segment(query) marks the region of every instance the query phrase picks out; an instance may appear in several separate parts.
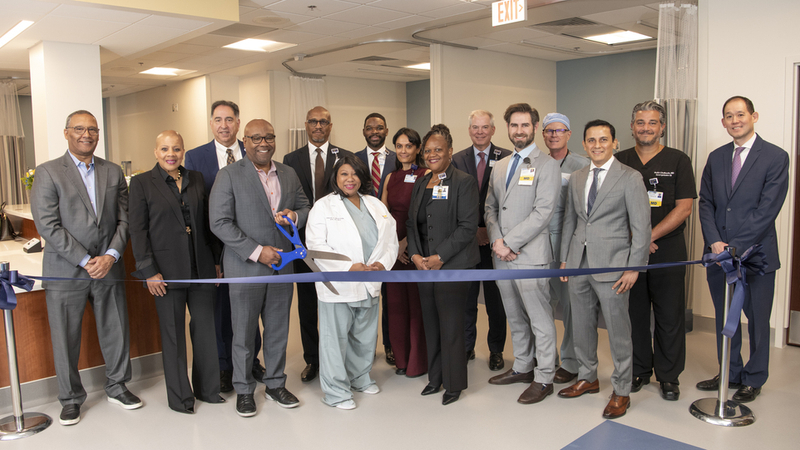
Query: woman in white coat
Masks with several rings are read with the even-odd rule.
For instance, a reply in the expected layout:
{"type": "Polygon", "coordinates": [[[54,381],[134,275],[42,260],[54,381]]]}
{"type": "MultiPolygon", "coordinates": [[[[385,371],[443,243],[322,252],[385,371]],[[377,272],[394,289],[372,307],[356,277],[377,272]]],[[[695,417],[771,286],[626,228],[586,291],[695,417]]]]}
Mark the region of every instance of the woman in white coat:
{"type": "MultiPolygon", "coordinates": [[[[396,259],[398,251],[395,220],[380,200],[370,195],[371,183],[367,166],[354,155],[346,155],[335,162],[331,182],[332,193],[317,201],[309,214],[306,226],[306,244],[309,249],[343,254],[351,258],[351,262],[316,259],[316,264],[324,271],[372,271],[389,269],[396,259]]],[[[324,393],[323,402],[340,409],[352,409],[356,407],[352,391],[376,395],[380,390],[370,376],[377,340],[379,313],[380,282],[332,282],[339,295],[338,296],[318,281],[316,285],[319,303],[320,357],[320,382],[324,393]]]]}

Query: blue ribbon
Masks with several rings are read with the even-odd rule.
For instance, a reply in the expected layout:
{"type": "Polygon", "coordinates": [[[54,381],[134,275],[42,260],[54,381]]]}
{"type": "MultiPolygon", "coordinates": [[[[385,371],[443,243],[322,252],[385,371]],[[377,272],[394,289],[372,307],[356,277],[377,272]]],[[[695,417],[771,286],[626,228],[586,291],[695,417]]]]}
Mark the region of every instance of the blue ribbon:
{"type": "Polygon", "coordinates": [[[0,290],[0,309],[7,310],[12,310],[16,308],[17,303],[16,294],[13,287],[15,286],[30,292],[35,282],[33,280],[20,274],[15,270],[7,270],[0,272],[0,284],[2,284],[2,290],[0,290]]]}
{"type": "MultiPolygon", "coordinates": [[[[537,278],[568,277],[627,271],[625,270],[641,271],[696,264],[702,261],[693,261],[673,262],[642,266],[609,268],[559,269],[467,270],[434,270],[428,271],[414,270],[347,272],[318,272],[294,274],[279,274],[263,276],[231,278],[162,280],[167,283],[228,284],[262,284],[281,283],[332,282],[391,282],[408,283],[431,282],[461,282],[495,280],[528,279],[537,278]]],[[[31,276],[30,278],[46,281],[90,281],[85,278],[78,279],[54,277],[41,277],[31,276]]],[[[110,280],[105,281],[130,281],[128,280],[110,280]]]]}
{"type": "Polygon", "coordinates": [[[748,269],[760,276],[764,275],[768,265],[765,259],[766,255],[761,250],[762,244],[755,244],[749,248],[739,257],[733,257],[727,250],[717,254],[710,253],[703,255],[703,265],[707,267],[719,263],[726,276],[726,281],[728,285],[734,284],[734,289],[728,314],[722,333],[725,337],[732,338],[739,326],[745,297],[745,290],[747,286],[746,273],[748,269]]]}

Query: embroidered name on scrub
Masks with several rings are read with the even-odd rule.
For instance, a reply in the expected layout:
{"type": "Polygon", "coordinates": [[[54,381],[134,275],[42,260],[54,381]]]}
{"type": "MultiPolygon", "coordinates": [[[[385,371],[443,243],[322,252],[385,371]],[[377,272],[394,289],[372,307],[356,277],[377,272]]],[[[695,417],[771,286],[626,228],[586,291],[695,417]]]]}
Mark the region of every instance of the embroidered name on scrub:
{"type": "Polygon", "coordinates": [[[522,168],[520,173],[519,184],[525,186],[530,186],[533,184],[535,172],[535,168],[522,168]]]}
{"type": "Polygon", "coordinates": [[[648,195],[649,201],[651,207],[661,207],[663,200],[663,192],[655,191],[658,183],[658,178],[651,178],[648,182],[652,185],[653,189],[648,191],[648,195]]]}
{"type": "Polygon", "coordinates": [[[433,187],[432,195],[432,199],[447,199],[448,197],[448,192],[449,186],[446,186],[438,185],[433,187]]]}

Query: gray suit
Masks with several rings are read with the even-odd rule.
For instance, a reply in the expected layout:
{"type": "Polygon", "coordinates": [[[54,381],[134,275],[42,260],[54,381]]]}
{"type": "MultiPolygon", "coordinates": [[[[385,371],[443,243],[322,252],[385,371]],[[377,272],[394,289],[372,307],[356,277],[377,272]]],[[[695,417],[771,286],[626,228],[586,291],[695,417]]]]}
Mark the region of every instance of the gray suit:
{"type": "MultiPolygon", "coordinates": [[[[253,163],[247,157],[221,169],[217,175],[210,197],[210,229],[224,244],[221,260],[225,278],[264,276],[276,273],[271,267],[248,259],[258,246],[273,246],[286,251],[293,250],[292,245],[276,227],[270,204],[253,163]]],[[[233,332],[233,383],[237,394],[253,394],[256,382],[252,375],[254,345],[252,336],[257,332],[259,313],[264,324],[263,355],[266,372],[263,381],[269,389],[284,387],[286,377],[284,373],[289,324],[289,314],[294,285],[284,284],[230,284],[231,312],[233,332]]],[[[280,201],[276,210],[290,209],[298,214],[297,227],[304,227],[310,206],[296,174],[292,168],[272,160],[276,166],[281,192],[280,201]]],[[[285,274],[293,272],[293,265],[289,264],[278,273],[285,274]]]]}
{"type": "Polygon", "coordinates": [[[44,163],[37,167],[31,200],[31,208],[37,230],[45,242],[42,272],[45,277],[81,278],[86,281],[44,281],[56,372],[59,388],[59,399],[63,405],[84,403],[86,396],[78,370],[82,320],[87,299],[91,304],[96,318],[98,336],[106,366],[107,381],[104,389],[109,397],[114,397],[126,391],[124,383],[131,379],[129,352],[129,330],[124,285],[119,280],[125,277],[122,261],[113,265],[104,279],[93,281],[80,263],[87,254],[91,257],[104,255],[110,248],[123,255],[127,244],[128,222],[128,189],[121,167],[95,156],[94,163],[96,202],[96,214],[74,161],[68,151],[64,156],[44,163]]]}
{"type": "MultiPolygon", "coordinates": [[[[560,258],[567,268],[590,268],[639,266],[647,263],[651,233],[649,200],[640,173],[622,164],[614,158],[597,195],[591,214],[587,217],[585,188],[592,164],[573,173],[569,182],[560,258]]],[[[619,295],[611,287],[622,275],[622,271],[585,276],[570,277],[569,285],[576,352],[579,363],[578,379],[592,382],[597,379],[597,315],[600,307],[606,322],[615,369],[611,378],[615,393],[619,396],[629,396],[632,374],[631,326],[628,311],[628,291],[619,295]]]]}
{"type": "MultiPolygon", "coordinates": [[[[570,151],[560,163],[562,185],[558,201],[549,228],[550,240],[553,251],[554,262],[551,264],[551,268],[556,269],[560,267],[560,250],[562,238],[562,230],[568,194],[568,184],[572,173],[590,164],[589,159],[570,151]]],[[[564,333],[560,349],[561,367],[573,374],[578,372],[578,363],[575,353],[568,284],[563,282],[556,276],[549,280],[550,286],[551,304],[555,310],[560,304],[564,329],[564,333]]],[[[555,361],[558,365],[558,354],[555,361]]]]}
{"type": "MultiPolygon", "coordinates": [[[[558,163],[548,155],[540,151],[535,145],[529,156],[530,164],[520,161],[506,190],[507,170],[515,156],[504,157],[492,170],[485,207],[485,219],[491,244],[498,239],[503,239],[512,251],[519,253],[514,261],[507,262],[494,258],[496,269],[546,269],[553,259],[548,229],[560,191],[560,175],[558,163]],[[520,172],[529,166],[535,170],[533,184],[529,186],[519,184],[520,172]]],[[[535,369],[534,380],[539,383],[551,384],[555,371],[556,343],[556,329],[554,324],[547,278],[531,279],[501,280],[497,282],[511,331],[515,360],[513,369],[518,372],[527,373],[534,369],[534,357],[539,361],[535,369]]]]}

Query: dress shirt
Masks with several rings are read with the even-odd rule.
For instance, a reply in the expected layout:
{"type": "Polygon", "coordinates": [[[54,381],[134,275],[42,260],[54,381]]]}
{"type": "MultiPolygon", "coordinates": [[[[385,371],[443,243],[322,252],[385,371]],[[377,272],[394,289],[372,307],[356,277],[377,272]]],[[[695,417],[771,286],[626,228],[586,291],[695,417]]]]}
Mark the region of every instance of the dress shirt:
{"type": "MultiPolygon", "coordinates": [[[[321,145],[317,146],[317,145],[309,141],[308,146],[310,162],[311,174],[311,183],[312,191],[316,190],[315,189],[316,183],[315,177],[316,151],[317,147],[321,149],[321,156],[324,164],[327,160],[327,154],[329,145],[329,141],[327,141],[321,145]]],[[[315,199],[316,197],[316,192],[313,191],[315,199]]]]}
{"type": "MultiPolygon", "coordinates": [[[[591,186],[593,182],[594,174],[593,170],[598,167],[592,162],[590,166],[589,174],[587,180],[584,193],[585,203],[584,202],[585,211],[588,211],[588,197],[591,186]]],[[[599,193],[600,189],[605,178],[615,158],[612,156],[606,163],[599,167],[599,168],[603,169],[598,174],[597,192],[599,193]]]]}
{"type": "MultiPolygon", "coordinates": [[[[96,197],[96,183],[94,158],[92,155],[92,161],[88,166],[80,161],[70,152],[68,153],[78,169],[82,181],[86,189],[95,214],[97,214],[96,197]]],[[[121,255],[115,249],[108,249],[105,254],[111,255],[117,262],[121,255]]],[[[85,267],[86,263],[92,258],[88,253],[79,263],[80,267],[85,267]]]]}
{"type": "Polygon", "coordinates": [[[218,162],[218,166],[220,169],[227,166],[227,149],[230,148],[232,151],[233,156],[235,161],[238,161],[242,159],[242,152],[240,148],[238,138],[231,147],[225,147],[215,139],[214,141],[216,149],[216,153],[218,162]]]}
{"type": "MultiPolygon", "coordinates": [[[[749,153],[749,151],[752,147],[756,138],[757,134],[755,132],[752,137],[746,142],[742,145],[743,149],[740,154],[740,159],[743,168],[745,160],[749,153]]],[[[734,142],[733,144],[734,150],[739,146],[734,142]]],[[[732,156],[732,162],[735,155],[735,150],[732,156]]]]}
{"type": "Polygon", "coordinates": [[[368,159],[368,163],[367,165],[370,170],[371,174],[371,169],[373,162],[374,157],[373,153],[378,151],[378,158],[380,169],[380,173],[383,174],[386,158],[388,154],[388,151],[385,146],[378,150],[374,150],[369,147],[366,148],[368,159]]]}
{"type": "MultiPolygon", "coordinates": [[[[277,208],[279,204],[281,196],[281,190],[275,163],[271,163],[270,169],[266,172],[255,167],[261,183],[269,202],[273,216],[277,214],[277,208]]],[[[250,255],[249,259],[256,262],[264,246],[258,245],[254,252],[250,255]]]]}
{"type": "MultiPolygon", "coordinates": [[[[534,142],[533,144],[517,152],[516,152],[520,157],[519,164],[523,164],[525,158],[528,158],[533,150],[538,148],[534,142]]],[[[509,176],[513,163],[513,159],[508,165],[506,174],[505,179],[507,180],[509,176]]],[[[513,151],[509,157],[514,158],[514,153],[513,151]]],[[[488,159],[487,164],[488,166],[488,159]]]]}
{"type": "Polygon", "coordinates": [[[484,158],[486,162],[486,167],[489,168],[489,162],[490,156],[489,151],[491,148],[491,143],[483,150],[479,150],[473,145],[474,156],[475,162],[475,167],[477,168],[481,160],[479,153],[483,153],[485,155],[484,158]]]}

